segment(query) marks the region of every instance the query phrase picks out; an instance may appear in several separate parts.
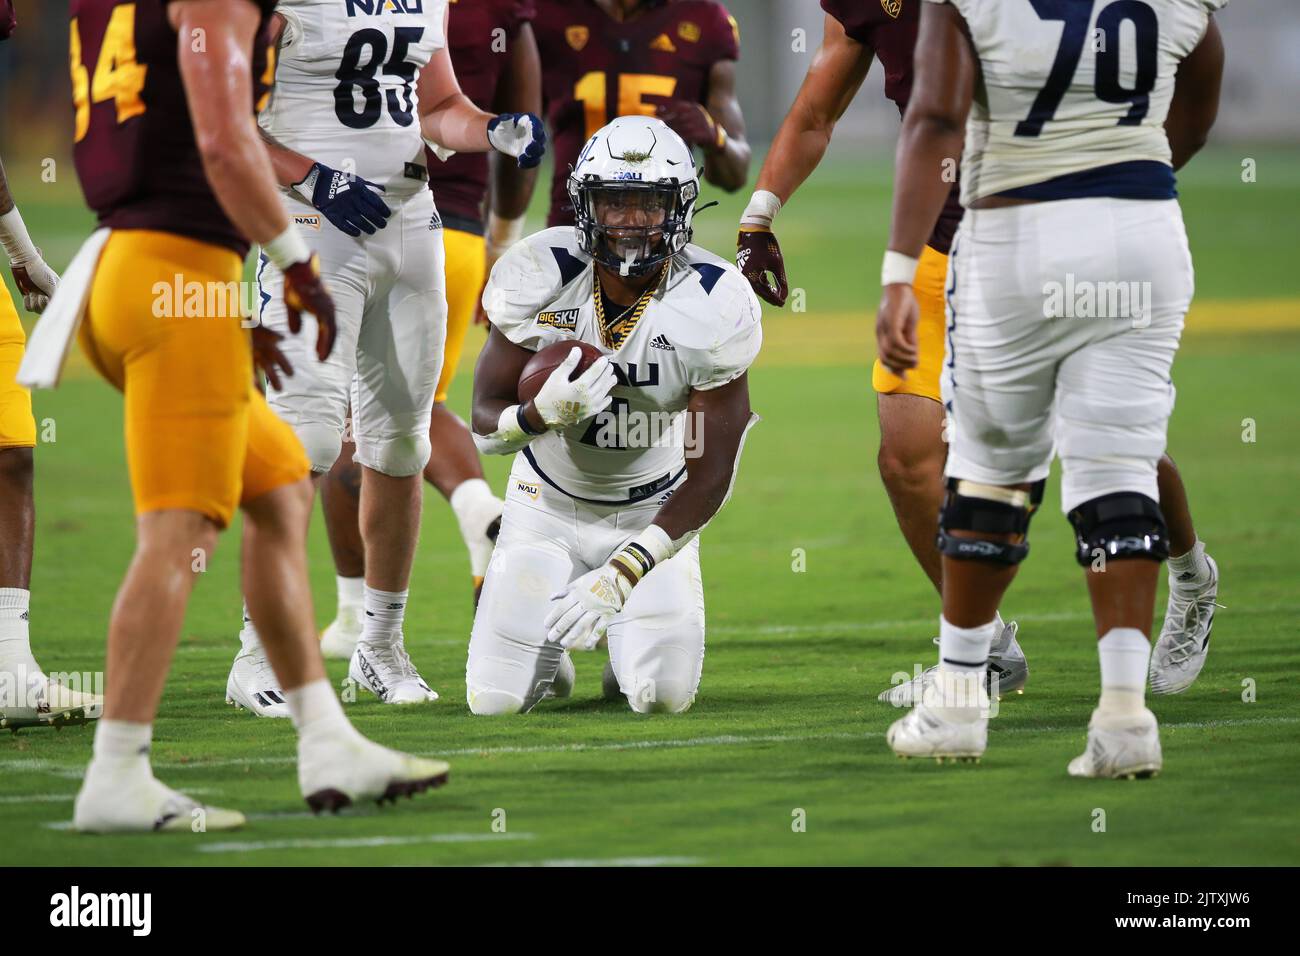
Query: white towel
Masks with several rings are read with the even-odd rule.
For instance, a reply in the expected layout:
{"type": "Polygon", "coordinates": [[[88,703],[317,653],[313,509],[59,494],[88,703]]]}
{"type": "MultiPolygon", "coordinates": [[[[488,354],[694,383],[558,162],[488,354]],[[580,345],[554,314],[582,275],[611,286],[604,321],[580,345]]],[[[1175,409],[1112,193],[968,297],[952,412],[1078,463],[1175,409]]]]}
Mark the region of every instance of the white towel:
{"type": "Polygon", "coordinates": [[[82,321],[98,261],[111,232],[107,227],[96,231],[86,240],[63,274],[53,296],[30,336],[17,377],[19,384],[34,388],[52,388],[58,385],[66,358],[82,321]]]}

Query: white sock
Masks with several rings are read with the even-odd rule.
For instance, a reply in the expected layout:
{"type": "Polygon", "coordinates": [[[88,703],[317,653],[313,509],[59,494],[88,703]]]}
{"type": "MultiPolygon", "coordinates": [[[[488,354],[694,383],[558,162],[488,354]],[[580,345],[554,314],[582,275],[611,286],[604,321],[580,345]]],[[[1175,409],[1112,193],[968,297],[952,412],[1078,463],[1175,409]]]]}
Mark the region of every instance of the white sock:
{"type": "Polygon", "coordinates": [[[338,609],[349,608],[359,613],[362,609],[364,601],[365,583],[364,576],[358,577],[347,577],[336,574],[337,600],[338,609]]]}
{"type": "Polygon", "coordinates": [[[1171,582],[1178,587],[1188,589],[1198,589],[1208,583],[1211,577],[1211,570],[1205,555],[1205,544],[1198,538],[1192,548],[1185,554],[1167,559],[1171,582]]]}
{"type": "Polygon", "coordinates": [[[142,760],[147,763],[151,744],[152,724],[102,718],[96,724],[93,746],[93,760],[100,761],[131,763],[142,760]]]}
{"type": "Polygon", "coordinates": [[[293,724],[300,736],[311,730],[330,727],[338,723],[348,724],[341,705],[327,679],[321,678],[284,693],[293,724]]]}
{"type": "Polygon", "coordinates": [[[367,586],[364,591],[364,611],[362,639],[368,641],[375,640],[387,642],[400,637],[410,589],[399,592],[389,592],[371,588],[367,586]]]}
{"type": "Polygon", "coordinates": [[[243,654],[249,654],[261,651],[260,639],[245,601],[242,611],[242,622],[240,637],[243,654]]]}
{"type": "Polygon", "coordinates": [[[1150,642],[1142,632],[1134,628],[1113,628],[1098,641],[1101,675],[1101,693],[1098,709],[1111,714],[1126,714],[1140,712],[1144,707],[1144,697],[1148,674],[1150,642]]]}
{"type": "Polygon", "coordinates": [[[495,516],[501,514],[502,502],[494,496],[489,485],[484,479],[474,478],[462,482],[454,490],[449,499],[449,503],[457,519],[460,530],[469,552],[472,576],[480,579],[485,575],[492,551],[493,544],[484,532],[495,516]]]}
{"type": "Polygon", "coordinates": [[[37,664],[31,652],[29,634],[29,622],[30,590],[18,588],[0,588],[0,663],[8,669],[36,668],[37,664]]]}
{"type": "Polygon", "coordinates": [[[941,616],[940,629],[940,655],[938,689],[940,696],[938,710],[949,718],[959,716],[971,719],[987,707],[983,687],[989,651],[996,633],[997,619],[976,628],[959,628],[941,616]]]}

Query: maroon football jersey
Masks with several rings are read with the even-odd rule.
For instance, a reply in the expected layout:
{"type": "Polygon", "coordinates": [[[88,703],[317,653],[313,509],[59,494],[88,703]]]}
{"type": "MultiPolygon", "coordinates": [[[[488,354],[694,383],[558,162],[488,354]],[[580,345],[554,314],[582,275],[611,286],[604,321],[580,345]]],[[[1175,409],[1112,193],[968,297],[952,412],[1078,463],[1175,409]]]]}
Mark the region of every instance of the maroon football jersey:
{"type": "MultiPolygon", "coordinates": [[[[905,111],[913,83],[913,52],[917,37],[922,0],[821,0],[822,8],[841,23],[849,37],[871,49],[885,71],[885,95],[897,105],[901,116],[905,111]]],[[[957,226],[964,213],[959,201],[960,187],[955,181],[928,243],[939,252],[947,253],[957,226]]]]}
{"type": "MultiPolygon", "coordinates": [[[[250,245],[220,207],[206,179],[194,135],[177,56],[178,38],[167,18],[167,0],[72,0],[71,65],[74,106],[74,160],[87,205],[95,211],[102,227],[166,231],[231,248],[244,257],[250,245]]],[[[253,97],[249,104],[250,115],[265,95],[273,78],[274,56],[267,25],[276,0],[252,0],[263,18],[253,53],[253,97]]]]}
{"type": "Polygon", "coordinates": [[[596,131],[619,116],[631,114],[654,115],[656,106],[673,98],[704,103],[708,95],[708,76],[713,65],[720,60],[736,60],[739,55],[738,27],[726,8],[715,0],[642,0],[645,11],[623,22],[614,20],[592,0],[538,0],[535,26],[543,70],[544,101],[555,166],[548,226],[573,224],[574,215],[565,183],[585,143],[596,131]]]}
{"type": "MultiPolygon", "coordinates": [[[[451,0],[448,44],[453,65],[462,92],[480,109],[491,112],[498,85],[507,65],[511,47],[523,23],[530,21],[535,17],[534,0],[451,0]]],[[[484,202],[488,187],[488,155],[484,153],[458,153],[445,162],[439,161],[431,150],[426,150],[426,160],[438,210],[448,227],[481,234],[485,217],[484,202]]]]}

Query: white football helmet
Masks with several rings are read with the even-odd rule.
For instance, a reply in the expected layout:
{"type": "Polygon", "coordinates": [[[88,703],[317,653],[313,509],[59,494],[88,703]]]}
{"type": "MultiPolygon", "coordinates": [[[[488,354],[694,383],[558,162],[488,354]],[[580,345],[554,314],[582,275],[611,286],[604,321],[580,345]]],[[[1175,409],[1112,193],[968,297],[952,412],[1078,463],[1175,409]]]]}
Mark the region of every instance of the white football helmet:
{"type": "Polygon", "coordinates": [[[574,207],[579,248],[595,260],[626,275],[643,275],[683,249],[692,237],[692,223],[700,187],[693,155],[685,142],[662,121],[646,115],[620,116],[594,134],[582,150],[566,184],[574,207]]]}

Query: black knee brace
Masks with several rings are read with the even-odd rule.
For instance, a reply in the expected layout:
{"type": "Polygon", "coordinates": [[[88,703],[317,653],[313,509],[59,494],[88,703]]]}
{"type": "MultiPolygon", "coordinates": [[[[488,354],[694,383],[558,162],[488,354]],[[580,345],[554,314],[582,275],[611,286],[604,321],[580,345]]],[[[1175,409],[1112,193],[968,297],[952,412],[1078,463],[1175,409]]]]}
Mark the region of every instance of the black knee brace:
{"type": "Polygon", "coordinates": [[[1135,558],[1162,561],[1169,556],[1168,531],[1158,504],[1147,496],[1134,492],[1117,492],[1087,501],[1071,511],[1068,517],[1076,532],[1077,548],[1076,557],[1081,567],[1090,567],[1098,551],[1107,559],[1130,559],[1135,558]]]}
{"type": "Polygon", "coordinates": [[[984,561],[1006,565],[1018,565],[1026,556],[1029,549],[1028,542],[1013,543],[982,537],[959,537],[951,535],[950,531],[970,531],[980,535],[1005,534],[1027,535],[1030,520],[1042,498],[1045,481],[1036,482],[1028,492],[1027,504],[1021,505],[995,499],[958,493],[959,479],[948,479],[948,490],[940,515],[940,527],[936,545],[942,554],[955,559],[984,561]]]}

